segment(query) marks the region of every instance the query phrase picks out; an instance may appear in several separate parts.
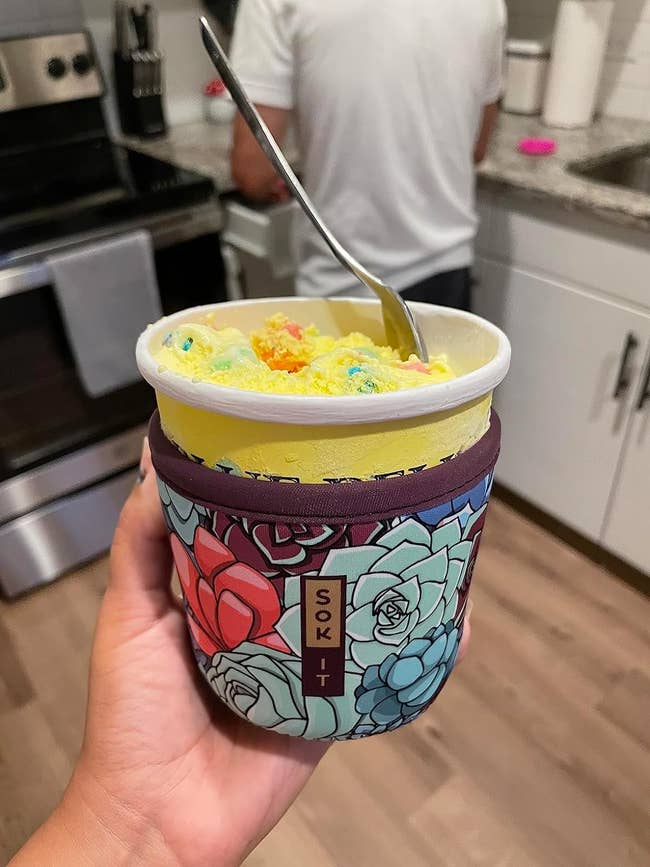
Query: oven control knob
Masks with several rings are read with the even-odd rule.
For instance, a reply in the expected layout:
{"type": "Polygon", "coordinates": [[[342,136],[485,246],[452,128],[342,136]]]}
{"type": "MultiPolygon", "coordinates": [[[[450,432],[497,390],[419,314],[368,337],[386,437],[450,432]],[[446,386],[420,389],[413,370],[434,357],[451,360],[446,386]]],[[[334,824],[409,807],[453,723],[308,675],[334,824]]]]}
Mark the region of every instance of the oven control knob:
{"type": "Polygon", "coordinates": [[[51,78],[58,79],[62,78],[67,73],[67,66],[64,60],[60,57],[52,57],[47,64],[47,71],[51,78]]]}
{"type": "Polygon", "coordinates": [[[73,68],[78,75],[85,75],[92,69],[93,61],[90,55],[86,53],[78,53],[73,58],[72,62],[73,68]]]}

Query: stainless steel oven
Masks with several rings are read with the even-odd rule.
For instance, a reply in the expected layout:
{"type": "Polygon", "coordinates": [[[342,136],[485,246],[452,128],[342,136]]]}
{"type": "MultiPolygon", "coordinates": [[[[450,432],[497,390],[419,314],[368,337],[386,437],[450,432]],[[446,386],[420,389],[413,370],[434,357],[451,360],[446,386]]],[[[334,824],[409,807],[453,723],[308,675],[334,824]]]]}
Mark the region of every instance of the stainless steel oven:
{"type": "Polygon", "coordinates": [[[144,227],[151,235],[162,308],[168,314],[188,306],[225,299],[225,278],[219,243],[222,216],[210,180],[111,143],[107,136],[99,99],[104,89],[98,73],[92,82],[86,74],[68,79],[64,101],[49,71],[64,68],[74,76],[73,58],[83,51],[95,70],[93,47],[87,34],[71,34],[68,38],[38,37],[38,51],[21,51],[0,41],[0,590],[10,597],[50,580],[108,548],[118,514],[135,478],[147,419],[153,408],[152,391],[141,381],[95,398],[85,392],[63,324],[48,265],[48,255],[144,227]],[[62,61],[24,68],[33,55],[62,61]],[[43,76],[38,87],[23,82],[43,76]],[[21,103],[21,87],[28,96],[27,104],[21,103]]]}

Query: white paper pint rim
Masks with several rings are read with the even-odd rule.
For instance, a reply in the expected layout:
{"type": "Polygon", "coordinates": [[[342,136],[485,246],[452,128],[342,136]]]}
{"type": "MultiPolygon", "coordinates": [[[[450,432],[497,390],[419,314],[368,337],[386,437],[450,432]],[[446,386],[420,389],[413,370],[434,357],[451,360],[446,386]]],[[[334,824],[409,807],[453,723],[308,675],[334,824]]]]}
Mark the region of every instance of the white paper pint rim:
{"type": "MultiPolygon", "coordinates": [[[[489,361],[475,370],[450,381],[396,392],[361,396],[314,396],[266,394],[195,381],[159,366],[150,349],[160,346],[165,335],[182,324],[203,319],[208,313],[254,305],[266,305],[280,310],[282,306],[293,312],[298,304],[306,307],[302,322],[309,321],[309,305],[315,302],[310,298],[273,298],[260,300],[236,301],[191,308],[159,320],[140,336],[136,349],[137,364],[143,377],[156,391],[185,404],[214,413],[256,421],[311,426],[369,424],[411,418],[453,409],[490,393],[503,381],[509,369],[511,350],[509,340],[503,332],[491,323],[473,314],[435,305],[414,303],[410,305],[421,325],[432,318],[443,324],[451,319],[462,320],[475,334],[477,328],[494,339],[495,352],[489,361]]],[[[378,309],[378,301],[354,299],[353,305],[378,309]]],[[[351,304],[351,299],[330,299],[327,304],[351,304]]]]}

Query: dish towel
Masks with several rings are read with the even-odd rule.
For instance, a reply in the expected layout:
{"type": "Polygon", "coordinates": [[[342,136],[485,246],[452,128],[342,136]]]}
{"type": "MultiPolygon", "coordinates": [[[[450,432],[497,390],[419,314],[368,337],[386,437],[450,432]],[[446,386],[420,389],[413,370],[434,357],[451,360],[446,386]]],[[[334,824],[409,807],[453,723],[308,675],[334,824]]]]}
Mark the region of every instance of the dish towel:
{"type": "Polygon", "coordinates": [[[140,377],[134,355],[137,338],[147,325],[160,318],[162,313],[150,234],[142,229],[122,236],[92,244],[50,257],[48,261],[58,302],[79,375],[86,393],[91,397],[96,398],[138,381],[140,377]]]}

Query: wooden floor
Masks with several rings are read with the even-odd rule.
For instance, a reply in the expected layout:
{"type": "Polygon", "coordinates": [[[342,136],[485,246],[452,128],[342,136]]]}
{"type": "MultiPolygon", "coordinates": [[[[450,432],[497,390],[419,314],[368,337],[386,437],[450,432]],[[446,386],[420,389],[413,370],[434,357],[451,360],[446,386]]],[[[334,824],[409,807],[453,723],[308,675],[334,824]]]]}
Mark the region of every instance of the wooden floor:
{"type": "MultiPolygon", "coordinates": [[[[648,867],[650,857],[650,601],[498,502],[492,508],[474,586],[473,641],[469,656],[425,718],[397,734],[334,747],[289,815],[248,861],[246,867],[534,867],[648,867]]],[[[68,778],[81,737],[84,710],[86,669],[95,616],[105,583],[106,565],[103,560],[16,604],[0,604],[0,863],[4,863],[54,805],[68,778]]]]}

